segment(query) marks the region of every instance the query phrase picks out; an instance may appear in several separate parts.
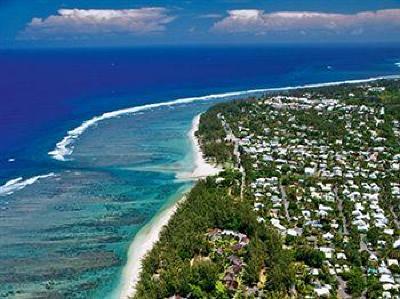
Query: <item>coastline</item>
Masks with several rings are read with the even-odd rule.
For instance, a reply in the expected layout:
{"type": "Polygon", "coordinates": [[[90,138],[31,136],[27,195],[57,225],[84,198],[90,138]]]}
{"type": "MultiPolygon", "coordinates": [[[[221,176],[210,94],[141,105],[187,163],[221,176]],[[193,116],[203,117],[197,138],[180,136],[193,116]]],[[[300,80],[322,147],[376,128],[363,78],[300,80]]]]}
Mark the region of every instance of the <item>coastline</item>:
{"type": "Polygon", "coordinates": [[[194,118],[192,123],[192,127],[189,133],[192,142],[194,157],[194,162],[195,168],[186,178],[193,179],[200,179],[205,177],[210,176],[216,175],[223,170],[221,166],[214,165],[206,161],[204,157],[200,146],[199,141],[195,134],[198,130],[200,122],[201,113],[194,118]]]}
{"type": "MultiPolygon", "coordinates": [[[[143,259],[157,241],[162,230],[168,223],[171,218],[174,214],[177,208],[179,203],[185,200],[185,195],[177,197],[175,200],[172,200],[155,215],[149,223],[139,230],[129,247],[127,262],[122,271],[120,287],[112,298],[126,299],[134,297],[136,291],[135,287],[140,278],[141,268],[141,264],[143,259]]],[[[215,175],[219,173],[223,169],[209,163],[204,159],[198,139],[195,134],[199,127],[201,114],[194,117],[191,128],[188,134],[191,141],[194,166],[194,170],[190,173],[186,174],[181,178],[196,180],[215,175]]]]}
{"type": "MultiPolygon", "coordinates": [[[[95,49],[67,49],[20,51],[4,51],[3,62],[14,65],[12,72],[0,71],[6,77],[5,92],[13,99],[0,110],[3,133],[0,149],[0,212],[2,232],[0,258],[6,281],[0,286],[0,298],[9,296],[32,297],[49,296],[119,298],[130,247],[140,231],[165,216],[169,221],[142,260],[134,297],[144,299],[197,296],[197,286],[204,290],[203,281],[219,272],[217,279],[224,284],[222,273],[230,264],[216,259],[204,267],[212,272],[204,275],[192,266],[203,266],[215,256],[207,235],[214,227],[247,234],[252,243],[255,238],[245,230],[259,227],[263,216],[268,228],[270,218],[285,216],[290,207],[296,209],[282,225],[295,227],[297,207],[287,205],[296,188],[302,196],[301,184],[273,189],[287,197],[282,210],[268,215],[270,195],[253,197],[252,181],[260,177],[278,176],[274,163],[262,163],[272,157],[242,157],[246,180],[244,185],[235,155],[231,156],[235,143],[229,137],[230,127],[236,136],[244,139],[243,146],[253,141],[257,148],[256,136],[261,135],[260,147],[265,146],[273,127],[260,113],[273,114],[284,122],[274,130],[284,139],[278,146],[290,141],[283,130],[291,123],[314,126],[319,131],[332,130],[327,141],[320,138],[313,143],[329,143],[347,131],[345,115],[321,111],[314,121],[294,111],[298,119],[283,116],[266,106],[275,107],[273,97],[288,96],[327,100],[324,104],[341,97],[356,110],[376,98],[377,108],[381,94],[386,105],[398,100],[390,95],[400,83],[400,43],[347,45],[339,43],[321,47],[312,43],[297,45],[285,44],[237,47],[222,47],[212,45],[175,47],[159,45],[129,49],[122,47],[95,49]],[[196,152],[192,146],[191,129],[195,116],[201,113],[201,122],[197,133],[204,156],[211,164],[215,161],[225,170],[217,175],[196,180],[196,152]],[[363,80],[393,75],[399,76],[398,81],[390,79],[367,83],[341,85],[308,90],[259,92],[263,89],[271,90],[329,84],[346,80],[363,80]],[[26,65],[38,66],[38,73],[26,72],[26,65]],[[177,202],[177,207],[170,217],[165,213],[177,202]],[[228,122],[224,136],[221,118],[228,122]],[[258,218],[254,219],[252,210],[258,207],[258,218]],[[236,212],[247,211],[241,219],[236,212]],[[58,149],[59,156],[48,154],[58,149]],[[21,82],[29,83],[20,91],[21,82]],[[334,126],[327,123],[331,115],[334,126]],[[237,226],[241,221],[251,224],[237,226]]],[[[348,139],[357,128],[357,116],[346,120],[353,130],[334,146],[334,151],[365,138],[364,144],[376,143],[371,151],[387,143],[386,152],[397,143],[390,127],[394,130],[398,123],[389,121],[398,109],[394,106],[377,113],[375,125],[371,116],[366,126],[388,140],[384,140],[372,133],[375,140],[367,140],[369,135],[348,139]]],[[[274,282],[277,277],[265,277],[265,269],[249,272],[246,267],[267,260],[268,266],[273,264],[268,249],[280,246],[251,246],[251,256],[245,248],[245,277],[238,281],[241,287],[247,283],[248,274],[254,274],[253,281],[261,280],[260,286],[267,285],[270,290],[269,278],[274,282]]],[[[391,201],[385,204],[384,216],[389,219],[388,228],[396,224],[393,218],[400,215],[391,201]]],[[[331,227],[324,226],[324,233],[340,234],[335,221],[331,227]]],[[[222,285],[211,283],[204,297],[219,297],[210,290],[222,285]]],[[[345,223],[338,217],[341,232],[349,228],[350,220],[345,223]]],[[[389,193],[388,182],[377,179],[383,183],[383,197],[389,193]]],[[[260,238],[271,240],[271,234],[262,229],[260,238]]],[[[317,140],[316,134],[303,128],[303,133],[317,140]]],[[[390,152],[377,158],[388,160],[394,155],[390,152]]],[[[303,169],[292,162],[291,173],[303,169]]],[[[323,288],[326,271],[325,266],[320,273],[323,288]]],[[[352,248],[346,248],[346,254],[359,245],[356,238],[352,248]]],[[[384,236],[380,239],[388,241],[397,236],[384,236]]],[[[289,237],[288,246],[295,244],[295,238],[289,237]]],[[[322,192],[329,187],[317,186],[317,191],[322,192]]],[[[311,286],[298,291],[312,292],[311,286]]],[[[231,238],[222,237],[223,246],[231,238]]],[[[278,164],[291,155],[281,156],[278,164]]],[[[172,17],[183,13],[170,11],[172,17]]],[[[395,158],[388,165],[395,167],[395,158]]],[[[302,160],[301,150],[296,160],[302,160]]],[[[289,271],[273,272],[285,275],[289,271]]],[[[278,260],[277,266],[286,265],[278,260]]],[[[342,261],[348,265],[353,261],[342,261]]]]}
{"type": "Polygon", "coordinates": [[[353,79],[338,81],[334,81],[319,83],[310,83],[301,85],[281,87],[250,89],[246,90],[225,92],[226,93],[212,94],[203,96],[180,98],[171,101],[148,104],[141,106],[136,106],[108,112],[107,112],[84,121],[77,127],[68,131],[61,141],[58,142],[53,150],[47,153],[53,159],[63,162],[68,161],[70,156],[74,150],[74,143],[85,131],[99,122],[104,120],[122,116],[128,114],[132,114],[156,108],[180,104],[187,104],[197,101],[210,100],[214,100],[231,97],[240,97],[252,95],[260,93],[279,91],[321,87],[330,86],[335,86],[343,84],[348,84],[365,83],[382,80],[400,79],[400,74],[394,74],[392,75],[387,75],[367,78],[365,79],[353,79]]]}
{"type": "MultiPolygon", "coordinates": [[[[126,274],[129,268],[131,274],[136,268],[136,281],[131,281],[133,280],[132,276],[123,276],[124,284],[124,288],[127,288],[127,292],[131,291],[134,295],[134,285],[138,280],[140,272],[140,260],[145,256],[148,251],[152,249],[154,243],[158,240],[158,236],[164,225],[166,225],[176,211],[173,208],[182,196],[183,192],[177,196],[168,200],[165,207],[161,208],[159,212],[153,217],[153,219],[142,228],[131,241],[135,242],[138,237],[137,246],[144,247],[143,241],[150,241],[147,250],[145,248],[141,251],[137,250],[137,254],[132,253],[131,248],[135,248],[132,243],[130,244],[128,263],[132,263],[136,267],[130,267],[131,264],[123,266],[123,273],[126,274]],[[166,220],[165,224],[160,224],[161,218],[165,218],[166,220]],[[155,235],[154,240],[149,240],[151,235],[155,235]],[[141,240],[139,234],[143,235],[141,240]],[[158,226],[159,230],[155,231],[158,226]]],[[[193,163],[196,167],[193,172],[187,174],[187,179],[190,180],[192,175],[192,180],[196,180],[193,176],[196,172],[198,160],[196,157],[198,157],[198,150],[196,151],[198,144],[194,135],[195,129],[193,129],[193,125],[195,127],[195,119],[194,117],[192,128],[188,134],[193,144],[193,163]]],[[[118,298],[127,298],[131,296],[129,292],[125,297],[121,297],[120,287],[118,289],[118,298]]]]}
{"type": "MultiPolygon", "coordinates": [[[[62,162],[69,161],[68,157],[73,153],[74,147],[74,143],[85,131],[99,122],[104,120],[122,116],[123,115],[132,114],[151,109],[161,107],[191,103],[197,101],[217,100],[218,99],[230,97],[242,97],[255,94],[269,92],[290,90],[310,88],[315,88],[327,86],[335,86],[343,84],[347,84],[366,83],[381,80],[387,80],[400,79],[400,75],[385,75],[363,79],[352,79],[340,81],[335,81],[319,83],[311,83],[302,85],[271,88],[252,89],[239,91],[235,91],[218,94],[213,94],[204,96],[181,98],[166,102],[162,102],[127,108],[104,113],[84,121],[77,127],[68,131],[61,141],[57,142],[55,148],[51,151],[47,153],[51,158],[62,162]]],[[[17,179],[20,177],[15,177],[4,182],[0,187],[7,187],[17,179]]],[[[190,173],[181,178],[186,179],[190,178],[190,173]]]]}
{"type": "Polygon", "coordinates": [[[167,225],[170,219],[175,213],[178,203],[182,200],[184,200],[184,196],[180,199],[172,202],[153,217],[151,221],[147,224],[137,233],[129,247],[127,262],[123,269],[121,277],[121,285],[119,291],[112,297],[116,298],[125,299],[132,298],[136,292],[135,287],[140,277],[141,269],[141,261],[152,248],[154,244],[158,241],[160,232],[165,225],[167,225]]]}

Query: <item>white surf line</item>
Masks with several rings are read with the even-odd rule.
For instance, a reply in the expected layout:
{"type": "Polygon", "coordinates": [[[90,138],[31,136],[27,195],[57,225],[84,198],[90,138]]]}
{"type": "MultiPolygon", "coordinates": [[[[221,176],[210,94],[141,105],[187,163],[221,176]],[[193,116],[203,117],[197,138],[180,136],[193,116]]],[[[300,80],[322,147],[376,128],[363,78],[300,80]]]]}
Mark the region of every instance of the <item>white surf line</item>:
{"type": "Polygon", "coordinates": [[[280,91],[298,89],[313,88],[346,84],[364,83],[386,79],[396,79],[400,78],[400,75],[389,75],[387,76],[382,76],[365,79],[337,81],[333,82],[310,84],[295,86],[275,88],[254,89],[250,90],[238,91],[195,97],[182,98],[170,101],[127,108],[105,113],[99,116],[96,116],[84,122],[78,127],[72,130],[68,131],[66,136],[61,141],[57,143],[55,149],[47,153],[55,159],[61,161],[67,161],[66,157],[72,155],[74,148],[74,142],[89,128],[101,121],[117,117],[128,114],[131,114],[155,108],[181,104],[185,104],[205,100],[213,100],[230,97],[244,96],[246,95],[274,91],[280,91]]]}
{"type": "Polygon", "coordinates": [[[105,113],[99,116],[93,117],[92,119],[85,121],[78,127],[72,130],[67,132],[67,134],[61,141],[56,144],[56,148],[49,153],[54,159],[62,161],[66,161],[65,157],[72,154],[73,150],[73,144],[75,140],[89,128],[97,123],[97,122],[127,114],[131,114],[142,111],[160,107],[181,104],[185,104],[200,100],[209,100],[216,99],[233,96],[240,95],[240,93],[236,92],[226,93],[222,94],[199,97],[184,98],[166,102],[150,104],[123,109],[105,113]]]}
{"type": "Polygon", "coordinates": [[[10,180],[0,187],[0,196],[5,196],[10,195],[17,191],[21,190],[27,186],[33,184],[39,180],[42,179],[55,176],[55,174],[53,173],[49,173],[49,174],[32,177],[24,180],[22,177],[20,177],[10,180]]]}
{"type": "MultiPolygon", "coordinates": [[[[158,240],[163,227],[168,224],[169,221],[176,211],[177,202],[163,209],[147,224],[137,233],[129,247],[128,258],[122,272],[120,285],[114,291],[111,297],[114,299],[126,299],[133,298],[136,291],[136,284],[139,282],[142,265],[142,260],[158,240]]],[[[400,75],[395,75],[393,76],[389,76],[358,80],[345,81],[328,83],[313,84],[296,87],[272,88],[247,91],[249,93],[254,93],[267,91],[296,89],[303,88],[310,88],[323,86],[345,84],[350,83],[367,82],[385,79],[395,79],[400,78],[400,75]]],[[[191,129],[188,134],[191,139],[196,153],[194,159],[195,167],[197,167],[199,157],[198,154],[202,154],[200,147],[197,148],[196,138],[194,134],[197,130],[200,117],[199,113],[193,120],[191,129]]],[[[206,99],[207,97],[193,98],[188,99],[206,99]]],[[[233,92],[232,94],[237,95],[238,92],[233,92]]],[[[193,173],[185,175],[193,176],[193,173]]],[[[241,91],[239,95],[244,94],[241,91]]],[[[220,97],[224,97],[224,95],[220,95],[220,97]]]]}

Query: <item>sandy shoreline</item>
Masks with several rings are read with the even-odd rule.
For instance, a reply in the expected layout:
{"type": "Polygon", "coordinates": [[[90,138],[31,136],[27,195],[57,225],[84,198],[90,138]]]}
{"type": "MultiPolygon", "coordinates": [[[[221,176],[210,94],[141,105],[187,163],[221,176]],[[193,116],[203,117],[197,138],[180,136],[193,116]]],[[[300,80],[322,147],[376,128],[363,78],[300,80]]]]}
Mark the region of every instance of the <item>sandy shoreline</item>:
{"type": "Polygon", "coordinates": [[[154,244],[158,241],[159,235],[163,227],[168,224],[169,220],[175,212],[177,207],[177,202],[165,208],[160,212],[147,224],[137,233],[129,248],[127,264],[125,266],[122,273],[121,287],[114,297],[115,298],[125,299],[132,298],[135,293],[135,287],[140,277],[141,267],[141,262],[144,257],[152,248],[154,244]]]}
{"type": "Polygon", "coordinates": [[[204,178],[210,176],[215,175],[222,171],[222,168],[218,167],[209,163],[205,160],[198,140],[195,134],[199,127],[200,119],[200,115],[197,115],[194,119],[192,124],[192,128],[189,133],[192,143],[194,150],[194,155],[195,168],[193,172],[188,177],[194,179],[204,178]]]}
{"type": "MultiPolygon", "coordinates": [[[[135,293],[135,287],[140,277],[141,267],[141,262],[144,257],[152,248],[154,244],[158,241],[159,235],[163,227],[168,224],[169,221],[174,214],[176,210],[178,202],[184,200],[184,197],[165,207],[147,224],[137,233],[129,248],[127,264],[125,266],[122,273],[121,284],[118,290],[113,297],[123,299],[132,298],[135,293]]],[[[203,156],[198,140],[195,135],[196,131],[198,130],[200,119],[200,115],[198,115],[194,118],[189,135],[193,149],[193,158],[195,166],[193,171],[182,178],[195,180],[218,174],[222,169],[207,163],[203,156]]]]}

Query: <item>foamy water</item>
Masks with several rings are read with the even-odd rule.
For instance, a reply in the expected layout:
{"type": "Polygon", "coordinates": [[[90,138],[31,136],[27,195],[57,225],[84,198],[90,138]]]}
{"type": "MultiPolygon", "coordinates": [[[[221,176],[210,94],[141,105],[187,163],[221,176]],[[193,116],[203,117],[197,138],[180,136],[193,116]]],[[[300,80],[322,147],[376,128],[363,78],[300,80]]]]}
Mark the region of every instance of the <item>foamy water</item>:
{"type": "MultiPolygon", "coordinates": [[[[122,274],[128,288],[134,288],[140,257],[158,238],[157,229],[169,216],[162,207],[168,208],[192,186],[193,179],[178,179],[182,173],[192,176],[199,157],[193,152],[187,135],[195,115],[203,112],[214,103],[257,95],[269,90],[284,90],[285,88],[263,88],[270,87],[302,85],[306,83],[339,81],[345,78],[365,78],[400,73],[397,49],[368,50],[342,50],[330,47],[326,49],[288,49],[283,52],[272,49],[235,50],[221,49],[155,52],[151,56],[147,51],[111,51],[69,54],[62,51],[49,56],[41,50],[39,67],[44,70],[34,75],[19,73],[29,81],[33,78],[39,87],[48,90],[40,102],[50,104],[45,106],[38,105],[15,118],[15,128],[24,132],[20,137],[13,137],[14,131],[3,130],[4,154],[0,162],[0,186],[4,195],[0,196],[0,231],[0,263],[4,278],[0,286],[0,298],[8,297],[11,290],[20,297],[29,298],[52,296],[91,298],[109,298],[118,288],[122,274]],[[39,115],[43,127],[31,129],[31,125],[39,115]],[[63,72],[63,78],[53,77],[61,68],[63,72]],[[76,68],[83,64],[89,66],[77,73],[76,68]],[[186,95],[212,95],[187,99],[186,95]],[[118,62],[114,68],[108,66],[112,59],[118,62]],[[53,171],[57,177],[42,177],[53,171]],[[140,230],[153,219],[148,229],[140,230]],[[67,129],[57,130],[74,121],[67,129]],[[166,103],[158,103],[169,99],[179,99],[166,103]],[[222,91],[244,90],[226,94],[222,91]],[[108,98],[112,93],[119,96],[114,99],[108,98]],[[209,59],[210,64],[203,64],[204,59],[209,59]],[[165,99],[166,94],[175,96],[165,99]],[[206,90],[220,90],[212,93],[206,90]],[[130,245],[132,249],[127,256],[130,245]]],[[[20,53],[4,60],[13,63],[15,69],[25,69],[25,63],[37,63],[37,54],[20,53]]],[[[29,95],[29,85],[26,92],[16,95],[16,102],[6,106],[19,108],[35,102],[29,95]]],[[[11,80],[6,87],[5,94],[11,94],[20,84],[20,80],[11,80]]],[[[0,114],[6,115],[7,109],[0,110],[0,114]]],[[[7,125],[7,117],[0,118],[7,125]]]]}
{"type": "Polygon", "coordinates": [[[33,184],[39,180],[55,176],[55,174],[53,173],[49,173],[49,174],[32,177],[24,180],[22,177],[15,178],[10,180],[0,187],[0,196],[5,196],[10,195],[17,191],[21,190],[27,186],[33,184]]]}
{"type": "MultiPolygon", "coordinates": [[[[75,141],[88,129],[95,126],[101,121],[131,114],[140,113],[144,111],[160,107],[171,106],[183,104],[187,104],[198,101],[208,101],[234,97],[245,96],[267,92],[309,88],[315,88],[327,86],[333,86],[343,84],[347,84],[366,83],[386,79],[399,79],[400,75],[393,75],[389,76],[382,76],[365,79],[337,81],[333,82],[310,84],[295,86],[276,88],[253,89],[249,90],[230,92],[203,96],[182,98],[171,101],[144,105],[108,112],[85,121],[78,127],[72,130],[68,131],[66,136],[61,141],[57,143],[53,151],[47,153],[54,159],[61,161],[67,161],[69,156],[73,153],[75,141]]],[[[5,196],[13,194],[13,193],[37,182],[39,180],[56,175],[53,172],[48,174],[35,176],[27,179],[20,177],[10,180],[0,187],[0,196],[5,196]]],[[[400,67],[400,62],[395,64],[400,67]]],[[[14,161],[14,159],[10,159],[9,162],[14,161]]]]}
{"type": "Polygon", "coordinates": [[[138,113],[138,112],[160,107],[191,103],[197,101],[214,100],[232,97],[237,97],[266,92],[298,89],[322,87],[327,86],[333,86],[343,84],[365,83],[385,79],[395,79],[400,78],[400,75],[393,75],[389,76],[384,76],[365,79],[337,81],[333,82],[310,84],[278,88],[269,88],[238,91],[195,97],[182,98],[170,101],[159,103],[150,104],[123,109],[105,113],[99,116],[96,116],[91,119],[85,121],[78,127],[72,130],[68,131],[66,136],[61,141],[57,143],[55,149],[48,154],[55,159],[61,161],[66,161],[68,156],[72,155],[74,148],[74,143],[85,131],[99,122],[105,120],[117,117],[124,115],[138,113]]]}

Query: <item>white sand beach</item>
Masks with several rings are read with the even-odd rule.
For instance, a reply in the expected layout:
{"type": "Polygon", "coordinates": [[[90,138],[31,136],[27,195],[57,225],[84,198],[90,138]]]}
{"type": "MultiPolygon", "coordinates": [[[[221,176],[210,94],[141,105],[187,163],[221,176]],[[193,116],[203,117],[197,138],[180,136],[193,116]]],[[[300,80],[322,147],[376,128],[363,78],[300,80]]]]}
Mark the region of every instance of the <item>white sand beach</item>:
{"type": "Polygon", "coordinates": [[[210,164],[205,160],[200,146],[199,141],[196,137],[195,133],[196,133],[199,127],[200,119],[200,115],[198,115],[194,118],[191,131],[189,133],[193,144],[194,152],[195,169],[190,175],[189,177],[194,179],[199,178],[204,178],[208,176],[218,175],[217,174],[222,171],[222,168],[218,166],[210,164]]]}
{"type": "MultiPolygon", "coordinates": [[[[137,233],[129,248],[127,264],[124,267],[121,280],[121,285],[113,297],[116,298],[125,299],[132,298],[136,292],[135,287],[140,277],[141,267],[142,260],[145,256],[152,248],[154,244],[158,241],[159,235],[164,226],[168,224],[169,221],[176,211],[178,202],[184,200],[184,195],[180,200],[176,201],[165,207],[146,225],[137,233]]],[[[222,168],[209,164],[204,158],[198,140],[195,135],[195,133],[198,129],[200,121],[200,115],[198,115],[193,119],[192,127],[189,133],[193,148],[193,158],[195,166],[193,172],[185,176],[186,179],[199,179],[218,174],[222,169],[222,168]]]]}
{"type": "Polygon", "coordinates": [[[125,266],[123,270],[121,282],[121,286],[117,293],[112,297],[123,299],[133,298],[135,292],[135,287],[140,277],[141,267],[142,260],[145,256],[152,248],[154,244],[158,241],[159,235],[163,227],[168,224],[170,219],[176,210],[177,206],[177,202],[165,208],[160,212],[146,225],[137,233],[129,248],[127,264],[125,266]]]}

